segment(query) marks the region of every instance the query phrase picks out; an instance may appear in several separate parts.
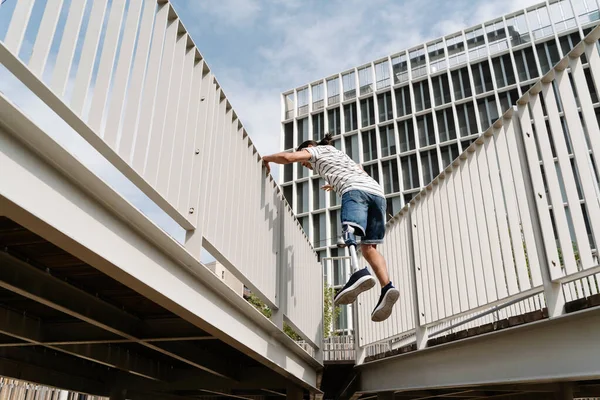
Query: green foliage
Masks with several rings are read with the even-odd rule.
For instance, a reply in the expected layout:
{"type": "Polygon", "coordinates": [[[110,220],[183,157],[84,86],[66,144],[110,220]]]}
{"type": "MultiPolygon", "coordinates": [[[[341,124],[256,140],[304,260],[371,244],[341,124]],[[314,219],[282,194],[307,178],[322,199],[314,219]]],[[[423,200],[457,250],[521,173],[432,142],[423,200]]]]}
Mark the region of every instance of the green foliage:
{"type": "Polygon", "coordinates": [[[336,318],[338,318],[341,312],[341,308],[339,306],[334,308],[333,305],[333,300],[335,293],[335,289],[324,283],[324,322],[323,320],[324,327],[323,334],[325,339],[331,336],[336,336],[337,334],[333,332],[332,328],[333,322],[336,318]]]}
{"type": "Polygon", "coordinates": [[[288,324],[284,322],[283,331],[291,338],[296,341],[298,341],[302,340],[302,337],[295,332],[288,324]]]}
{"type": "Polygon", "coordinates": [[[270,319],[272,315],[272,310],[259,298],[256,295],[252,294],[247,299],[247,301],[253,305],[256,308],[266,317],[270,319]]]}

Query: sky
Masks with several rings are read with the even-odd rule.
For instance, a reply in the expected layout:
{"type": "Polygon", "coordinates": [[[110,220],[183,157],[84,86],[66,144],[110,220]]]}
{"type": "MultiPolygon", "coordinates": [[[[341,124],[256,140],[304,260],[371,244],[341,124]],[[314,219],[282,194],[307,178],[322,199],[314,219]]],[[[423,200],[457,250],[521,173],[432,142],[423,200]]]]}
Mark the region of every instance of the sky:
{"type": "MultiPolygon", "coordinates": [[[[175,10],[221,85],[261,155],[278,152],[280,144],[281,93],[299,86],[408,48],[428,40],[443,36],[539,2],[535,0],[240,0],[171,0],[175,10]]],[[[185,233],[173,221],[2,66],[0,64],[0,90],[39,125],[80,160],[177,240],[182,241],[185,233]]],[[[47,0],[36,0],[20,56],[26,58],[31,51],[47,0]]],[[[4,38],[11,15],[17,0],[7,0],[0,8],[0,41],[4,38]]],[[[48,71],[52,71],[58,43],[56,39],[48,61],[48,71]]],[[[59,26],[66,17],[66,11],[73,0],[65,0],[59,26]]],[[[81,50],[80,46],[75,53],[76,64],[81,50]]],[[[273,176],[278,177],[278,168],[272,168],[273,176]]],[[[86,11],[90,11],[92,1],[88,1],[86,11]]],[[[72,91],[73,71],[69,86],[72,91]]]]}

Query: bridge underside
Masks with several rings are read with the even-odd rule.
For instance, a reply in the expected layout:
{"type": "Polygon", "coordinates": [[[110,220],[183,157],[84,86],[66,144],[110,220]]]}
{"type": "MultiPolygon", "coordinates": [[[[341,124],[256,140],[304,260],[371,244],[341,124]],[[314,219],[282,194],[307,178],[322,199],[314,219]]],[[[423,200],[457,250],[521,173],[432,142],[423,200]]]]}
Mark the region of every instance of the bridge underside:
{"type": "Polygon", "coordinates": [[[247,356],[65,251],[6,217],[0,217],[0,342],[0,375],[95,395],[110,395],[111,391],[118,387],[128,388],[127,398],[149,398],[168,395],[191,396],[213,396],[217,393],[236,396],[261,395],[267,398],[285,395],[288,383],[284,378],[247,356]],[[83,317],[82,310],[89,310],[88,317],[83,317]],[[106,320],[111,320],[115,323],[106,327],[106,320]]]}

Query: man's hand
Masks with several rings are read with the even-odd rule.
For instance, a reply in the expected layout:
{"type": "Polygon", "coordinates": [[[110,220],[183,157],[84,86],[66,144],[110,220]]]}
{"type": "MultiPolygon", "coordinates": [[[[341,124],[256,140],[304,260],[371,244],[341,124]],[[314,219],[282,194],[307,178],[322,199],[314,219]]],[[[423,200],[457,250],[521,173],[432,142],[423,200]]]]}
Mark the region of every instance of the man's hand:
{"type": "Polygon", "coordinates": [[[334,189],[333,188],[331,185],[328,184],[323,186],[320,188],[326,191],[330,191],[334,189]]]}
{"type": "Polygon", "coordinates": [[[270,167],[269,162],[266,158],[263,158],[263,165],[264,165],[266,169],[266,173],[267,177],[269,175],[271,171],[270,167]]]}

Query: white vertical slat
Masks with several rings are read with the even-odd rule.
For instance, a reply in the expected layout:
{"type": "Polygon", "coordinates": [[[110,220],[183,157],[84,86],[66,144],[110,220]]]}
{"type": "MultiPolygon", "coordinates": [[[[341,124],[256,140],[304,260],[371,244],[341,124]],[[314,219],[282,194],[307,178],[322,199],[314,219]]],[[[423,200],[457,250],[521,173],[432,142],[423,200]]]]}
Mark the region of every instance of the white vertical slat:
{"type": "Polygon", "coordinates": [[[594,265],[591,254],[591,250],[575,182],[575,178],[572,169],[561,122],[559,116],[555,95],[551,84],[544,84],[542,87],[542,92],[546,108],[555,150],[562,178],[575,235],[579,251],[580,259],[583,268],[588,268],[594,265]]]}
{"type": "MultiPolygon", "coordinates": [[[[594,239],[594,243],[600,243],[600,206],[598,202],[598,194],[595,187],[595,179],[591,165],[589,151],[587,147],[582,124],[580,119],[574,94],[566,71],[560,71],[556,73],[556,80],[561,99],[562,104],[576,165],[582,189],[583,195],[586,200],[585,206],[588,212],[589,221],[592,235],[594,239]]],[[[594,136],[592,131],[590,131],[590,136],[594,136]]]]}
{"type": "Polygon", "coordinates": [[[164,116],[164,105],[166,98],[165,87],[170,80],[170,70],[173,59],[173,55],[179,22],[175,20],[167,21],[171,6],[158,10],[150,55],[148,63],[148,70],[144,84],[144,90],[142,96],[142,103],[132,159],[132,166],[139,173],[143,175],[150,141],[160,123],[160,116],[164,116]]]}
{"type": "Polygon", "coordinates": [[[443,291],[443,300],[444,314],[448,316],[452,315],[453,310],[452,303],[452,298],[449,279],[447,253],[444,237],[443,215],[441,209],[440,199],[442,195],[441,185],[444,180],[438,180],[436,185],[434,184],[432,197],[434,210],[437,240],[439,252],[441,279],[442,279],[440,283],[443,291]]]}
{"type": "MultiPolygon", "coordinates": [[[[554,234],[550,212],[545,194],[545,189],[539,163],[539,159],[532,127],[531,122],[531,116],[527,105],[519,105],[519,112],[520,128],[519,136],[521,136],[527,156],[529,171],[535,193],[534,194],[537,204],[537,211],[542,235],[545,247],[546,256],[551,276],[556,278],[562,275],[554,234]]],[[[562,212],[562,218],[564,218],[564,208],[562,204],[562,197],[560,197],[560,202],[557,204],[558,212],[562,212]]],[[[552,163],[548,166],[553,170],[555,176],[554,163],[552,159],[548,161],[552,163]]],[[[565,227],[566,231],[562,234],[568,235],[568,228],[565,227]]],[[[572,255],[572,249],[569,242],[568,248],[571,248],[572,255]]],[[[542,120],[543,125],[545,131],[545,124],[542,120]]],[[[515,124],[518,131],[519,126],[515,124]]]]}
{"type": "MultiPolygon", "coordinates": [[[[215,132],[218,136],[214,162],[212,164],[214,169],[212,173],[211,196],[211,212],[208,218],[208,223],[215,227],[211,229],[213,240],[217,243],[221,243],[221,237],[220,237],[222,222],[224,217],[223,210],[221,206],[223,202],[227,202],[225,195],[228,183],[226,179],[229,168],[225,163],[226,155],[230,142],[230,136],[227,131],[231,117],[231,110],[227,111],[228,103],[226,98],[222,99],[219,109],[219,123],[218,128],[215,132]]],[[[264,241],[259,239],[259,245],[264,241]]],[[[258,182],[258,179],[253,182],[258,182]]]]}
{"type": "Polygon", "coordinates": [[[433,252],[434,253],[438,250],[434,248],[432,241],[429,207],[429,199],[432,195],[428,192],[424,192],[421,198],[422,214],[423,244],[424,246],[424,252],[427,262],[426,266],[427,270],[427,281],[428,287],[427,291],[429,295],[430,305],[430,313],[427,320],[428,323],[440,319],[439,314],[439,299],[437,293],[439,278],[436,272],[436,266],[434,262],[433,252]]]}
{"type": "Polygon", "coordinates": [[[519,220],[517,200],[510,165],[510,161],[507,148],[507,140],[504,128],[494,134],[495,145],[498,163],[502,168],[500,174],[505,201],[513,253],[518,277],[520,290],[524,291],[531,288],[526,262],[521,233],[521,221],[519,220]]]}
{"type": "Polygon", "coordinates": [[[504,274],[504,268],[498,232],[496,213],[494,202],[494,195],[489,177],[490,173],[487,161],[486,151],[484,145],[485,141],[491,141],[491,137],[484,137],[476,149],[476,155],[482,200],[481,205],[481,211],[485,217],[481,219],[487,229],[485,233],[489,241],[489,249],[492,262],[489,266],[484,266],[486,273],[486,281],[495,282],[495,292],[498,298],[504,298],[508,296],[507,284],[504,274]]]}
{"type": "Polygon", "coordinates": [[[82,116],[95,64],[102,27],[108,2],[94,1],[92,5],[91,13],[88,22],[87,28],[77,71],[72,97],[70,103],[71,108],[77,115],[82,116]]]}
{"type": "MultiPolygon", "coordinates": [[[[124,106],[125,93],[130,79],[131,70],[134,54],[133,55],[140,18],[140,14],[142,10],[143,0],[130,0],[128,8],[118,62],[115,70],[112,88],[112,93],[106,121],[106,126],[103,133],[103,137],[106,143],[114,149],[116,149],[116,142],[124,106]]],[[[149,31],[143,33],[147,36],[142,38],[140,31],[140,39],[145,40],[150,35],[149,31]]],[[[140,48],[141,52],[145,50],[147,56],[147,49],[140,48]]],[[[133,134],[133,130],[131,130],[128,134],[133,134]]],[[[139,76],[144,76],[141,71],[139,76]]],[[[141,20],[142,24],[147,21],[141,20]]],[[[151,11],[153,7],[148,7],[151,11]]],[[[142,26],[142,30],[146,27],[142,26]]]]}
{"type": "MultiPolygon", "coordinates": [[[[487,302],[497,301],[498,297],[494,273],[494,268],[500,267],[494,263],[489,239],[488,228],[486,224],[486,219],[489,219],[485,212],[484,199],[482,192],[482,181],[486,179],[485,175],[482,180],[479,175],[481,152],[481,145],[477,142],[473,151],[468,154],[468,158],[469,170],[471,178],[471,188],[473,196],[474,208],[472,209],[476,218],[476,223],[479,241],[479,245],[482,263],[480,267],[476,271],[477,278],[477,271],[480,271],[486,294],[487,302]]],[[[494,243],[492,246],[496,247],[498,243],[494,243]]]]}
{"type": "MultiPolygon", "coordinates": [[[[242,168],[240,172],[242,183],[242,189],[240,193],[240,198],[237,207],[237,219],[238,228],[236,231],[243,237],[250,237],[251,226],[250,225],[247,216],[247,205],[246,200],[249,196],[253,182],[250,181],[249,176],[249,162],[250,160],[248,156],[249,140],[247,135],[243,140],[240,157],[242,164],[242,168]]],[[[249,263],[243,246],[236,246],[239,262],[249,263]]],[[[285,244],[284,237],[285,232],[281,232],[279,239],[280,241],[279,251],[282,252],[285,244]]],[[[282,210],[281,214],[279,214],[279,218],[286,224],[287,210],[287,205],[282,210]]]]}
{"type": "Polygon", "coordinates": [[[165,51],[159,84],[158,101],[155,108],[155,115],[144,170],[144,178],[153,186],[157,187],[158,171],[163,167],[161,154],[172,146],[173,130],[177,124],[176,120],[180,103],[180,91],[187,38],[187,34],[181,35],[177,31],[180,25],[178,21],[171,25],[173,42],[171,42],[168,31],[165,47],[165,51]]]}
{"type": "Polygon", "coordinates": [[[504,274],[506,278],[507,287],[509,296],[519,293],[519,289],[515,267],[515,261],[513,258],[511,240],[507,219],[507,210],[505,206],[504,195],[500,178],[500,170],[498,165],[496,145],[493,136],[499,134],[496,129],[491,137],[483,142],[486,152],[486,157],[489,170],[489,176],[491,184],[491,190],[494,195],[492,196],[496,215],[496,221],[499,233],[500,244],[504,265],[504,274]]]}
{"type": "Polygon", "coordinates": [[[571,60],[570,64],[573,81],[575,89],[578,94],[579,102],[584,123],[587,129],[587,136],[593,154],[592,155],[596,163],[596,170],[600,176],[600,168],[599,164],[600,160],[600,135],[593,133],[596,132],[600,132],[600,128],[596,117],[594,108],[587,82],[582,65],[582,61],[580,57],[571,60]]]}
{"type": "MultiPolygon", "coordinates": [[[[168,198],[169,188],[172,184],[177,187],[176,178],[171,181],[173,169],[177,170],[177,178],[180,175],[183,155],[183,144],[185,140],[186,126],[191,105],[190,97],[193,84],[193,67],[195,63],[196,51],[193,47],[188,49],[183,62],[183,68],[180,78],[176,80],[175,87],[179,89],[172,92],[178,96],[173,98],[170,95],[168,116],[163,134],[158,167],[157,189],[166,198],[168,198]]],[[[176,200],[172,204],[177,205],[176,200]]],[[[188,41],[185,37],[181,39],[188,41]]]]}
{"type": "Polygon", "coordinates": [[[411,203],[408,211],[410,215],[412,236],[413,240],[413,247],[414,267],[413,272],[415,275],[417,286],[414,290],[417,290],[417,295],[419,315],[419,324],[423,325],[425,321],[425,315],[430,315],[429,301],[427,287],[427,273],[425,267],[426,261],[422,252],[423,245],[422,224],[420,208],[419,203],[411,203]]]}
{"type": "Polygon", "coordinates": [[[121,31],[121,27],[125,11],[125,0],[113,0],[108,20],[107,29],[104,38],[97,77],[95,82],[88,122],[91,128],[101,135],[102,121],[107,101],[108,93],[111,85],[116,54],[121,31]]]}
{"type": "Polygon", "coordinates": [[[4,42],[6,46],[14,55],[18,56],[20,51],[31,15],[35,0],[18,0],[16,3],[6,36],[4,42]]]}
{"type": "Polygon", "coordinates": [[[463,171],[466,167],[463,159],[459,159],[454,165],[454,178],[455,192],[460,231],[460,242],[462,245],[465,275],[464,280],[466,281],[468,305],[468,309],[474,308],[479,304],[477,300],[477,291],[475,283],[474,268],[474,259],[470,244],[469,229],[469,225],[466,216],[471,209],[467,209],[464,195],[465,191],[464,186],[463,171]]]}
{"type": "Polygon", "coordinates": [[[216,136],[212,146],[213,148],[212,154],[211,171],[208,186],[211,190],[207,197],[206,210],[206,237],[214,241],[217,228],[219,221],[216,211],[219,194],[223,187],[223,183],[219,181],[220,167],[224,145],[222,135],[224,120],[226,114],[225,110],[226,100],[221,97],[221,91],[219,90],[218,104],[215,110],[215,122],[213,126],[212,134],[216,136]]]}
{"type": "MultiPolygon", "coordinates": [[[[397,247],[401,245],[404,238],[400,236],[400,230],[398,224],[393,224],[389,230],[389,240],[384,239],[384,243],[389,249],[387,258],[385,258],[388,269],[390,272],[390,278],[396,287],[403,290],[402,282],[403,278],[401,272],[402,265],[401,260],[397,251],[397,247]],[[390,260],[394,263],[394,267],[390,269],[390,260]]],[[[394,334],[394,332],[402,332],[404,327],[406,324],[406,314],[404,311],[406,304],[401,299],[395,306],[390,317],[389,322],[387,325],[386,335],[390,336],[394,334]]],[[[388,236],[387,231],[385,236],[388,236]]]]}
{"type": "Polygon", "coordinates": [[[458,170],[453,167],[452,172],[446,177],[447,191],[447,200],[446,204],[450,218],[449,227],[452,227],[445,232],[453,244],[453,250],[455,258],[455,264],[454,277],[456,289],[456,293],[458,297],[459,312],[463,312],[467,310],[469,306],[466,278],[465,263],[463,260],[463,250],[461,240],[461,236],[459,220],[459,215],[457,211],[455,188],[456,173],[458,170]]]}
{"type": "Polygon", "coordinates": [[[472,164],[470,160],[474,155],[470,150],[464,155],[465,159],[460,166],[463,189],[463,195],[466,209],[465,218],[467,221],[469,242],[472,255],[473,267],[473,278],[477,296],[476,304],[479,306],[486,304],[486,288],[482,271],[482,258],[479,240],[479,235],[477,225],[477,216],[474,211],[475,210],[472,178],[470,172],[472,164]]]}
{"type": "Polygon", "coordinates": [[[407,232],[410,229],[408,225],[408,219],[406,214],[401,214],[401,220],[398,224],[399,238],[394,244],[396,257],[398,265],[398,272],[397,276],[402,290],[402,303],[401,308],[396,309],[397,318],[402,322],[401,331],[404,332],[412,328],[413,311],[412,296],[413,292],[409,283],[413,282],[409,273],[408,254],[409,254],[408,247],[409,242],[407,232]]]}
{"type": "Polygon", "coordinates": [[[196,59],[195,49],[194,51],[191,76],[189,108],[185,125],[185,129],[181,142],[177,144],[174,151],[182,156],[174,160],[173,158],[169,181],[168,199],[170,203],[176,205],[180,212],[185,213],[186,204],[189,202],[190,186],[193,173],[193,163],[197,146],[200,145],[200,141],[196,139],[196,131],[198,118],[200,113],[199,110],[200,99],[203,92],[202,83],[204,63],[200,60],[196,59]]]}
{"type": "Polygon", "coordinates": [[[455,246],[453,235],[454,230],[450,220],[451,219],[449,203],[449,194],[452,183],[450,181],[452,173],[446,174],[440,185],[441,218],[443,225],[444,243],[445,241],[447,255],[446,264],[448,271],[449,288],[452,304],[452,314],[457,314],[461,312],[459,291],[457,281],[455,246]]]}
{"type": "MultiPolygon", "coordinates": [[[[571,237],[564,206],[563,197],[561,192],[557,173],[549,139],[549,133],[546,127],[545,119],[543,113],[540,96],[536,93],[531,95],[530,103],[535,126],[537,142],[544,169],[548,193],[552,207],[552,211],[562,253],[564,268],[568,274],[577,272],[577,267],[573,250],[571,237]]],[[[557,262],[559,269],[551,267],[552,279],[560,278],[564,273],[560,270],[560,262],[557,262]]],[[[543,235],[553,234],[553,230],[547,231],[543,229],[543,235]]]]}
{"type": "Polygon", "coordinates": [[[61,40],[59,49],[50,85],[51,89],[61,98],[64,96],[71,70],[75,49],[81,26],[87,0],[81,0],[79,1],[71,1],[69,11],[61,40]]]}
{"type": "Polygon", "coordinates": [[[137,136],[141,136],[140,142],[145,151],[154,101],[160,58],[166,27],[169,8],[168,2],[157,10],[155,0],[144,0],[144,8],[136,47],[135,58],[127,91],[127,100],[124,111],[119,108],[117,103],[111,103],[105,136],[105,140],[112,148],[116,148],[123,159],[128,162],[132,162],[132,156],[134,142],[137,136]],[[122,135],[118,138],[118,128],[121,118],[121,113],[123,114],[122,135]],[[140,116],[140,110],[144,110],[144,117],[140,118],[138,130],[138,116],[140,116]],[[144,98],[142,101],[142,91],[144,91],[144,98]],[[150,49],[151,39],[153,45],[150,49]]]}
{"type": "Polygon", "coordinates": [[[42,77],[55,33],[63,4],[63,0],[47,0],[44,12],[36,39],[28,65],[30,70],[39,77],[42,77]]]}
{"type": "MultiPolygon", "coordinates": [[[[230,168],[226,168],[226,177],[223,179],[224,189],[223,193],[224,197],[219,203],[221,209],[222,221],[220,228],[219,237],[226,247],[229,258],[233,252],[233,241],[227,239],[231,232],[234,231],[231,217],[233,213],[232,211],[235,206],[239,188],[236,184],[236,177],[239,173],[240,169],[239,162],[239,157],[235,157],[238,148],[237,133],[237,118],[233,114],[227,119],[227,123],[225,127],[224,136],[227,136],[228,144],[225,150],[224,163],[230,168]]],[[[274,233],[270,227],[272,226],[267,226],[264,237],[268,242],[270,250],[272,244],[271,242],[274,238],[274,233]]],[[[268,191],[268,195],[265,199],[269,205],[272,196],[272,192],[268,191]]],[[[265,265],[272,266],[274,261],[270,256],[268,261],[265,265]]],[[[263,274],[268,275],[267,268],[263,268],[263,274]]]]}

